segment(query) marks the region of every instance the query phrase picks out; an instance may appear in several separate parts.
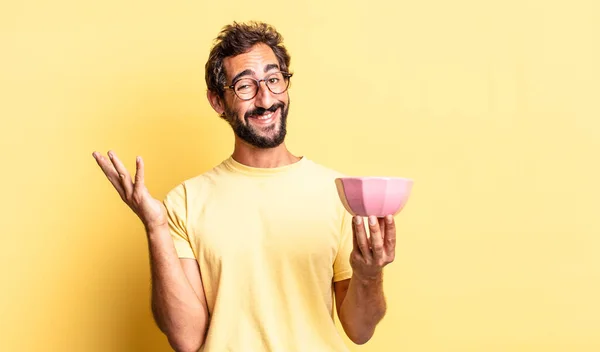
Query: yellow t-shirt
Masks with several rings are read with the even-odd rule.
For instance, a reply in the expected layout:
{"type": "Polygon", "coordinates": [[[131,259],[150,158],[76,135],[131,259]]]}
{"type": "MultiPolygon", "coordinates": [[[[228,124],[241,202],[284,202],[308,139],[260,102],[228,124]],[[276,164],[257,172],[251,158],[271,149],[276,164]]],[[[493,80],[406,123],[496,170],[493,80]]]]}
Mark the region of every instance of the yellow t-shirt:
{"type": "Polygon", "coordinates": [[[230,157],[208,172],[185,181],[169,192],[164,201],[168,211],[170,227],[179,258],[196,258],[199,264],[210,315],[210,324],[202,351],[209,352],[239,351],[308,352],[349,351],[334,324],[334,303],[333,282],[350,278],[352,274],[349,258],[352,247],[351,215],[345,210],[337,194],[334,179],[343,175],[303,157],[300,161],[283,167],[271,168],[254,168],[239,163],[230,157]]]}

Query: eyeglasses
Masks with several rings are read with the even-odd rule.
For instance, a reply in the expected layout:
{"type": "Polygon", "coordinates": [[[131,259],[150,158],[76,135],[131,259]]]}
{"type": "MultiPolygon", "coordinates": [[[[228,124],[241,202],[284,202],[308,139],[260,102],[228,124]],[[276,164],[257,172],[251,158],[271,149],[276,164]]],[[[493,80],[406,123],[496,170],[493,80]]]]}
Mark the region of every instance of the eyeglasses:
{"type": "Polygon", "coordinates": [[[260,87],[260,82],[264,81],[268,89],[274,94],[282,94],[289,88],[290,78],[294,74],[279,71],[278,72],[274,72],[262,79],[246,78],[239,79],[229,86],[223,87],[226,89],[232,89],[238,98],[242,100],[251,100],[256,96],[260,87]]]}

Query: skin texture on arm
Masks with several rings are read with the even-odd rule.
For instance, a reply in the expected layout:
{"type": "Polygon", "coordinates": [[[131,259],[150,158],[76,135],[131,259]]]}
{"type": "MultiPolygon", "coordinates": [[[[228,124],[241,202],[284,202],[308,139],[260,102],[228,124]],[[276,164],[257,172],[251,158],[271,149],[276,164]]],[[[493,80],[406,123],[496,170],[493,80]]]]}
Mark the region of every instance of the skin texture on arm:
{"type": "Polygon", "coordinates": [[[167,220],[167,213],[163,203],[152,197],[144,184],[144,175],[143,160],[139,156],[136,161],[136,173],[134,182],[125,167],[113,152],[109,152],[109,159],[94,151],[93,155],[102,170],[122,199],[141,220],[146,230],[150,260],[152,287],[152,296],[151,303],[153,316],[160,330],[164,332],[174,350],[180,352],[197,351],[202,346],[209,321],[208,313],[199,270],[196,261],[179,259],[172,240],[167,220]]]}
{"type": "Polygon", "coordinates": [[[367,238],[365,228],[361,217],[353,217],[353,250],[350,257],[350,261],[353,268],[353,275],[350,279],[334,283],[336,305],[341,324],[348,337],[356,344],[364,344],[372,338],[377,324],[383,319],[387,308],[383,288],[383,268],[394,260],[395,252],[395,224],[392,216],[388,216],[384,219],[378,219],[374,217],[369,217],[369,228],[371,237],[367,238]]]}
{"type": "Polygon", "coordinates": [[[207,306],[197,261],[193,259],[178,259],[168,228],[162,228],[149,232],[149,241],[150,261],[152,280],[152,297],[151,302],[153,316],[159,328],[167,337],[171,346],[178,352],[191,351],[197,351],[203,344],[209,322],[207,306]]]}

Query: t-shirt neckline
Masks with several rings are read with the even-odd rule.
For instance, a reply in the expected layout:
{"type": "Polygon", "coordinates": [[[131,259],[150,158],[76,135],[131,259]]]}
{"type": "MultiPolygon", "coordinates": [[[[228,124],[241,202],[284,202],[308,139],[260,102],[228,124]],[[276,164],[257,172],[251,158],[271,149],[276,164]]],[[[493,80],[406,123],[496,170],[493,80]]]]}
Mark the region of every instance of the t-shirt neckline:
{"type": "Polygon", "coordinates": [[[299,168],[308,161],[305,156],[301,156],[299,160],[293,163],[286,165],[270,168],[266,168],[254,167],[247,165],[241,163],[234,159],[232,155],[224,161],[224,165],[232,172],[240,173],[251,176],[270,176],[284,174],[299,168]]]}

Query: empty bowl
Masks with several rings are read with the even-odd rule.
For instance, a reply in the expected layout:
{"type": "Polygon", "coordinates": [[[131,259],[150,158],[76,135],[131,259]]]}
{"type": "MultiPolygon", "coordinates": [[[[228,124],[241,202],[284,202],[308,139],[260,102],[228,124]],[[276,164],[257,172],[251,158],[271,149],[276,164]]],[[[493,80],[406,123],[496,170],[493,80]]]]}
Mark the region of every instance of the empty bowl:
{"type": "Polygon", "coordinates": [[[397,215],[404,207],[408,199],[412,189],[413,183],[412,179],[396,177],[342,177],[335,179],[338,194],[345,208],[350,214],[365,217],[369,216],[384,217],[387,215],[397,215]]]}

